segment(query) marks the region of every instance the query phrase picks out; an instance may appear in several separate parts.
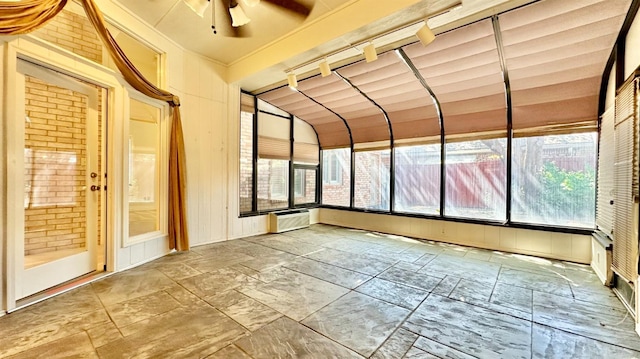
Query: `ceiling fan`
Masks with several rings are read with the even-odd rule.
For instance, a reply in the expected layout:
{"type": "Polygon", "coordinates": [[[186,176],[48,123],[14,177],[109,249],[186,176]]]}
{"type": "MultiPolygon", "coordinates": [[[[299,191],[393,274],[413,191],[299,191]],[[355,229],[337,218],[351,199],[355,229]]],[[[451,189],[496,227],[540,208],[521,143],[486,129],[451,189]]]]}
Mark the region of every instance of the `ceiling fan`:
{"type": "Polygon", "coordinates": [[[212,29],[214,33],[229,37],[247,37],[251,36],[250,29],[246,26],[251,20],[245,13],[241,4],[248,7],[254,7],[262,2],[283,10],[302,21],[309,15],[313,6],[297,0],[194,0],[183,0],[187,6],[202,18],[210,2],[213,1],[212,10],[212,29]]]}

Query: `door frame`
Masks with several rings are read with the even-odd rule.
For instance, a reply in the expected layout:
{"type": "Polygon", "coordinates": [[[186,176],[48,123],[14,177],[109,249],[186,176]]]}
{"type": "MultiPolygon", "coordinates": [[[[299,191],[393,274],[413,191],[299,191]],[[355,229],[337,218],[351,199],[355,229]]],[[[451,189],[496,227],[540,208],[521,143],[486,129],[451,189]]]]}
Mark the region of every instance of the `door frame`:
{"type": "MultiPolygon", "coordinates": [[[[102,174],[92,181],[89,176],[89,172],[104,173],[102,155],[106,149],[102,140],[95,141],[100,133],[106,133],[103,129],[99,129],[97,124],[105,125],[106,116],[98,112],[99,105],[99,93],[105,96],[106,91],[102,88],[90,85],[47,68],[19,59],[17,65],[16,85],[14,89],[17,94],[26,94],[26,77],[33,77],[58,87],[62,87],[87,96],[86,112],[85,119],[87,154],[83,158],[86,163],[84,177],[86,181],[84,210],[86,216],[85,239],[85,251],[51,261],[30,269],[24,268],[24,250],[25,244],[24,231],[20,234],[13,232],[17,239],[14,256],[17,279],[16,284],[16,290],[20,295],[21,299],[94,271],[102,271],[104,263],[98,263],[98,253],[101,230],[98,226],[100,217],[102,213],[98,205],[103,203],[103,191],[86,191],[89,184],[102,184],[102,174]],[[52,268],[54,262],[56,267],[52,268]]],[[[10,151],[18,151],[25,148],[25,127],[17,125],[18,116],[13,136],[19,143],[10,151]]],[[[19,114],[25,113],[26,97],[17,96],[16,108],[19,114]]],[[[16,179],[21,178],[15,184],[26,183],[24,170],[13,173],[16,179]]],[[[14,156],[16,168],[24,168],[25,163],[17,152],[14,156]]],[[[12,209],[17,213],[27,214],[22,205],[19,210],[15,204],[12,209]]],[[[18,188],[14,187],[17,194],[18,188]]]]}
{"type": "MultiPolygon", "coordinates": [[[[110,272],[115,271],[116,253],[115,236],[121,231],[122,223],[116,214],[121,210],[122,205],[113,194],[118,191],[118,178],[122,178],[122,174],[115,161],[122,154],[122,137],[116,135],[122,133],[122,124],[116,121],[116,114],[123,112],[124,93],[122,85],[124,79],[113,71],[91,61],[29,35],[3,43],[4,59],[3,72],[5,76],[4,81],[5,129],[7,134],[18,133],[18,126],[23,126],[23,122],[15,120],[25,116],[19,114],[17,103],[19,94],[8,90],[16,88],[18,79],[17,64],[19,58],[66,75],[94,84],[107,90],[107,96],[103,96],[102,104],[106,122],[103,126],[102,170],[110,175],[100,183],[110,189],[102,193],[100,232],[101,243],[96,250],[104,256],[97,261],[104,263],[105,271],[110,272]],[[109,157],[104,149],[109,148],[109,157]]],[[[18,279],[16,251],[22,236],[18,235],[24,228],[23,217],[19,209],[23,202],[23,189],[18,188],[22,183],[22,151],[16,150],[22,139],[7,135],[6,142],[6,219],[5,275],[6,280],[5,295],[5,308],[10,312],[17,309],[15,287],[18,279]]]]}

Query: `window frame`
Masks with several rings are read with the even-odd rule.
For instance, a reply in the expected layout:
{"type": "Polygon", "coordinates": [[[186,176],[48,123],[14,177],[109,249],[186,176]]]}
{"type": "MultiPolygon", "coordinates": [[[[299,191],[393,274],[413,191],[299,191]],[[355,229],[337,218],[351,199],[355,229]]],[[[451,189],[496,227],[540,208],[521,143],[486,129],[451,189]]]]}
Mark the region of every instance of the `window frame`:
{"type": "Polygon", "coordinates": [[[130,110],[130,101],[134,100],[159,109],[158,130],[158,156],[156,161],[158,168],[158,215],[159,226],[158,230],[129,237],[129,188],[128,184],[130,175],[129,151],[123,151],[123,205],[122,216],[126,216],[126,220],[123,219],[123,227],[122,246],[125,247],[144,242],[168,235],[168,188],[169,166],[169,152],[170,110],[169,105],[165,102],[149,98],[134,90],[129,88],[127,100],[125,106],[125,111],[124,138],[129,138],[129,131],[131,119],[130,110]]]}
{"type": "MultiPolygon", "coordinates": [[[[298,208],[314,208],[319,206],[320,191],[318,183],[318,179],[321,174],[321,164],[314,165],[301,163],[294,163],[294,116],[289,114],[285,117],[285,112],[259,99],[251,93],[241,90],[239,95],[240,101],[239,131],[238,136],[239,141],[238,150],[243,151],[240,146],[241,126],[242,104],[241,99],[243,95],[253,96],[253,100],[252,145],[252,207],[251,211],[239,211],[238,218],[262,215],[272,212],[298,208]],[[287,207],[268,209],[259,209],[259,202],[258,186],[259,174],[259,133],[258,129],[259,123],[259,113],[263,113],[268,115],[290,120],[289,135],[289,160],[281,159],[288,162],[287,168],[283,169],[286,178],[284,187],[286,195],[283,194],[283,201],[286,196],[287,207]],[[314,202],[298,204],[295,203],[295,169],[314,170],[316,177],[316,182],[314,198],[314,202]],[[261,107],[260,101],[266,105],[261,107]]],[[[269,183],[269,190],[271,195],[273,188],[273,183],[269,183]]],[[[321,149],[318,144],[318,157],[320,157],[321,149]]],[[[240,156],[238,156],[238,163],[240,164],[240,156]]],[[[239,165],[238,172],[240,175],[240,167],[239,165]]],[[[238,193],[238,199],[240,199],[240,193],[238,193]]]]}

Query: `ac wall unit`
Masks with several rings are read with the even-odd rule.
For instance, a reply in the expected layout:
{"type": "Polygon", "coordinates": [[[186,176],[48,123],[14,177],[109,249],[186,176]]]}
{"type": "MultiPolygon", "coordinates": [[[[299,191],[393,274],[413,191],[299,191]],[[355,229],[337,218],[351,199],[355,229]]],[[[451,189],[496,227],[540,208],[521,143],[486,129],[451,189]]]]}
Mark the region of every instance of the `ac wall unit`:
{"type": "Polygon", "coordinates": [[[297,209],[295,210],[290,210],[273,212],[269,213],[269,225],[270,233],[281,233],[287,231],[308,227],[310,223],[310,217],[308,209],[297,209]]]}

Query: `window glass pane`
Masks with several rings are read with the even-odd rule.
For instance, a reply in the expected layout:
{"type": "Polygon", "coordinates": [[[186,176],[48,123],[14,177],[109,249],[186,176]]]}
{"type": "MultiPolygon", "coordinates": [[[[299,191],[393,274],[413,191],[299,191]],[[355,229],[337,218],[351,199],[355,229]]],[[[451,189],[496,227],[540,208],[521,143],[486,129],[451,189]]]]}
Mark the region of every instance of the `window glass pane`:
{"type": "Polygon", "coordinates": [[[254,137],[253,114],[242,111],[241,113],[240,126],[240,180],[239,186],[240,200],[240,213],[247,213],[252,211],[253,191],[253,135],[254,137]]]}
{"type": "Polygon", "coordinates": [[[317,170],[311,169],[296,168],[294,172],[294,204],[308,204],[316,202],[316,178],[317,170]]]}
{"type": "Polygon", "coordinates": [[[159,126],[160,110],[155,107],[133,99],[130,102],[129,143],[129,182],[128,186],[129,200],[129,237],[159,230],[159,165],[158,160],[160,131],[159,126]]]}
{"type": "Polygon", "coordinates": [[[506,220],[506,138],[446,143],[446,178],[445,211],[446,216],[471,218],[475,219],[506,220]]]}
{"type": "Polygon", "coordinates": [[[258,159],[258,181],[257,185],[258,197],[258,211],[288,208],[288,169],[289,161],[269,159],[258,159]]]}
{"type": "Polygon", "coordinates": [[[350,193],[351,167],[350,155],[351,153],[349,148],[340,148],[342,149],[323,150],[323,176],[322,203],[326,205],[349,207],[350,203],[350,193]]]}
{"type": "Polygon", "coordinates": [[[512,221],[538,224],[593,228],[595,215],[595,177],[596,155],[596,133],[576,134],[514,138],[513,142],[512,221]]]}
{"type": "Polygon", "coordinates": [[[378,151],[355,152],[355,159],[356,168],[355,179],[355,183],[354,206],[358,208],[381,210],[390,210],[390,150],[380,150],[378,151]]]}
{"type": "Polygon", "coordinates": [[[440,144],[425,145],[404,147],[396,147],[395,152],[395,211],[402,212],[428,214],[438,214],[440,205],[440,144]]]}

